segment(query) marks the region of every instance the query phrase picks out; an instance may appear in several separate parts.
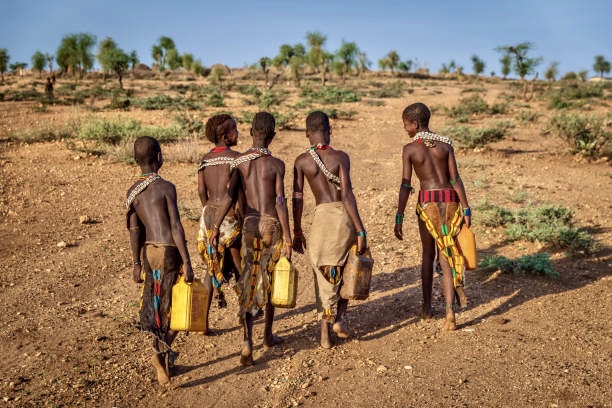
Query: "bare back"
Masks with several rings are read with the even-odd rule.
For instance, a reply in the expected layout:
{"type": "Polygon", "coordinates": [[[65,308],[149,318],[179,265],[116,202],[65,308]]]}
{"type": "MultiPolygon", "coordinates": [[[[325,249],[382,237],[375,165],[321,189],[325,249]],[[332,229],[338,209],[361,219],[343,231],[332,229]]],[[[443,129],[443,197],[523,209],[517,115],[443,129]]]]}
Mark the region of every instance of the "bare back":
{"type": "Polygon", "coordinates": [[[404,164],[404,178],[409,180],[411,178],[406,176],[407,168],[413,167],[416,174],[420,181],[421,189],[428,190],[453,188],[449,180],[456,178],[457,170],[452,147],[445,143],[439,142],[433,147],[427,147],[424,143],[416,141],[405,145],[403,154],[404,164]]]}
{"type": "Polygon", "coordinates": [[[255,213],[272,216],[277,219],[276,198],[284,195],[284,187],[283,182],[285,170],[285,166],[283,162],[275,157],[267,156],[263,156],[253,160],[249,161],[238,166],[245,195],[246,203],[246,209],[245,214],[250,213],[255,213]]]}
{"type": "MultiPolygon", "coordinates": [[[[146,230],[146,241],[167,244],[175,244],[172,232],[173,223],[180,222],[180,217],[176,203],[176,190],[173,184],[164,180],[158,180],[150,185],[143,191],[139,194],[133,202],[132,206],[139,220],[144,226],[146,230]]],[[[128,190],[131,191],[138,183],[128,190]]]]}
{"type": "MultiPolygon", "coordinates": [[[[222,205],[227,194],[230,181],[230,177],[231,173],[229,164],[219,164],[221,165],[207,166],[198,171],[198,189],[201,202],[204,207],[208,203],[215,205],[222,205]]],[[[232,158],[238,157],[241,153],[231,150],[221,152],[210,152],[203,156],[203,161],[212,160],[216,158],[221,159],[225,157],[232,158]]],[[[230,214],[234,211],[231,208],[230,214]]]]}
{"type": "MultiPolygon", "coordinates": [[[[342,201],[342,191],[337,189],[327,178],[313,159],[309,152],[305,152],[298,157],[295,162],[296,172],[302,173],[305,177],[313,193],[317,205],[332,202],[342,201]]],[[[350,170],[350,162],[348,156],[345,152],[337,150],[328,149],[324,150],[318,150],[317,153],[325,166],[332,173],[341,179],[346,178],[350,170]]],[[[302,191],[303,186],[299,186],[298,191],[302,191]]],[[[352,188],[350,185],[350,180],[345,180],[349,183],[348,188],[352,188]]],[[[302,177],[294,177],[294,181],[302,177]]]]}

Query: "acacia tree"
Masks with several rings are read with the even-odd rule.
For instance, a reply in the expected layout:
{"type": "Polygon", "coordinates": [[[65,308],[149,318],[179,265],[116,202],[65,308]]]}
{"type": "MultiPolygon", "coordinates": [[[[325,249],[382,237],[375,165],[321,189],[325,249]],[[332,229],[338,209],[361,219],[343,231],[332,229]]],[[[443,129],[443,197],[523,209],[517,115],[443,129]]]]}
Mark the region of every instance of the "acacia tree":
{"type": "Polygon", "coordinates": [[[137,64],[140,62],[139,59],[137,52],[134,50],[132,50],[129,55],[129,61],[131,69],[132,73],[133,72],[137,64]]]}
{"type": "Polygon", "coordinates": [[[595,57],[595,62],[593,66],[593,70],[600,73],[600,78],[604,79],[603,78],[604,73],[609,73],[611,69],[611,65],[609,61],[605,59],[606,58],[602,55],[598,55],[596,56],[595,57]]]}
{"type": "Polygon", "coordinates": [[[503,76],[503,79],[507,79],[505,78],[510,74],[511,70],[512,58],[509,54],[505,53],[500,59],[501,67],[501,72],[503,76]]]}
{"type": "Polygon", "coordinates": [[[329,68],[330,54],[326,52],[323,48],[327,38],[326,36],[316,30],[315,32],[308,32],[306,36],[308,45],[310,47],[306,57],[307,62],[311,65],[315,72],[320,74],[322,86],[326,84],[326,74],[329,68]]]}
{"type": "Polygon", "coordinates": [[[47,61],[45,54],[39,51],[37,51],[31,56],[32,67],[34,70],[39,72],[39,78],[42,77],[42,73],[45,68],[47,61]]]}
{"type": "Polygon", "coordinates": [[[533,48],[533,44],[529,42],[518,43],[516,46],[501,46],[496,48],[496,51],[501,52],[504,54],[510,55],[515,73],[524,81],[525,76],[532,74],[537,66],[541,63],[542,59],[541,57],[533,58],[529,58],[527,55],[529,51],[533,48]]]}
{"type": "Polygon", "coordinates": [[[544,74],[546,80],[552,82],[556,81],[556,80],[558,73],[558,67],[559,63],[556,61],[552,61],[549,65],[544,74]]]}
{"type": "Polygon", "coordinates": [[[10,57],[6,48],[0,48],[0,73],[2,82],[4,82],[4,73],[7,71],[9,63],[10,57]]]}
{"type": "Polygon", "coordinates": [[[166,61],[169,68],[169,69],[173,71],[179,68],[182,64],[182,59],[179,54],[178,50],[176,48],[172,48],[167,51],[166,57],[166,61]]]}
{"type": "Polygon", "coordinates": [[[471,58],[474,73],[476,77],[484,71],[486,65],[484,61],[474,54],[471,58]]]}
{"type": "Polygon", "coordinates": [[[49,71],[49,74],[52,75],[53,73],[53,62],[55,58],[55,56],[51,54],[47,53],[45,54],[45,58],[46,58],[49,71]]]}
{"type": "Polygon", "coordinates": [[[156,44],[153,45],[151,54],[153,58],[157,63],[160,71],[161,72],[165,71],[166,66],[167,62],[167,57],[168,51],[173,49],[176,50],[175,42],[170,38],[166,36],[161,36],[156,44]]]}
{"type": "Polygon", "coordinates": [[[264,73],[265,81],[266,86],[269,86],[269,76],[270,66],[272,62],[270,58],[268,57],[261,57],[259,60],[259,66],[263,73],[264,73]]]}
{"type": "Polygon", "coordinates": [[[413,63],[412,60],[408,59],[410,60],[402,61],[398,64],[398,69],[403,72],[405,72],[407,73],[411,71],[413,63]]]}
{"type": "Polygon", "coordinates": [[[109,37],[107,37],[100,43],[97,58],[105,74],[114,72],[117,75],[120,88],[123,89],[123,85],[122,80],[124,73],[128,70],[130,62],[130,56],[121,49],[117,47],[117,45],[113,39],[109,37]]]}
{"type": "Polygon", "coordinates": [[[357,59],[359,55],[359,48],[355,42],[346,42],[343,40],[341,45],[339,49],[336,53],[337,58],[342,67],[342,80],[344,81],[346,76],[351,72],[354,67],[357,67],[357,59]]]}
{"type": "Polygon", "coordinates": [[[364,72],[368,70],[371,64],[371,61],[367,58],[367,54],[363,51],[359,51],[357,57],[358,61],[357,65],[358,69],[357,75],[359,76],[364,72]]]}
{"type": "Polygon", "coordinates": [[[184,69],[188,71],[192,71],[191,70],[194,60],[193,54],[189,53],[183,53],[181,56],[181,64],[184,69]]]}
{"type": "Polygon", "coordinates": [[[62,38],[61,43],[57,51],[57,63],[63,71],[69,72],[73,75],[79,72],[79,79],[83,78],[85,72],[93,67],[94,57],[92,51],[97,39],[94,35],[86,33],[80,33],[78,34],[71,34],[62,38]]]}

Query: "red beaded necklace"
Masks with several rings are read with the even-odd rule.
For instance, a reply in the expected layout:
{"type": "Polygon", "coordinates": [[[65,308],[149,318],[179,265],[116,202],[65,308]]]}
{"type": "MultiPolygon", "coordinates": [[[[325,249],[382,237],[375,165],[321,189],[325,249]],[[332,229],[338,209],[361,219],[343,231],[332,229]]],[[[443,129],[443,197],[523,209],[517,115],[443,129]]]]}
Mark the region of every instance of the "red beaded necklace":
{"type": "Polygon", "coordinates": [[[216,146],[218,147],[214,147],[210,152],[212,153],[216,153],[230,150],[230,147],[228,146],[216,146]]]}
{"type": "Polygon", "coordinates": [[[320,143],[311,147],[318,150],[324,150],[331,149],[333,148],[329,145],[324,144],[320,143]]]}

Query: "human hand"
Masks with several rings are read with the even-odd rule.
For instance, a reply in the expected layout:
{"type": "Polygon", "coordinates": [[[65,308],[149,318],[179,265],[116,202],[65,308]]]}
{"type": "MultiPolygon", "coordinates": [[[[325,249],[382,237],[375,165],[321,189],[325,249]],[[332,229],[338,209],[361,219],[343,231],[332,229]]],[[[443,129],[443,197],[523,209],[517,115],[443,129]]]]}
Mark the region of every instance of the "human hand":
{"type": "Polygon", "coordinates": [[[394,233],[397,239],[402,240],[403,240],[403,234],[402,225],[404,224],[397,224],[396,222],[394,229],[394,233]]]}
{"type": "Polygon", "coordinates": [[[219,234],[219,228],[215,226],[211,231],[209,240],[209,244],[213,247],[211,248],[217,248],[218,244],[219,234]]]}
{"type": "Polygon", "coordinates": [[[357,239],[357,253],[361,255],[362,254],[366,251],[367,247],[367,238],[364,236],[358,236],[357,239]]]}
{"type": "Polygon", "coordinates": [[[291,259],[292,249],[292,245],[290,240],[286,240],[283,245],[283,247],[281,251],[281,256],[283,256],[290,260],[291,259]]]}
{"type": "Polygon", "coordinates": [[[142,272],[140,263],[136,264],[134,264],[133,269],[133,279],[135,283],[142,283],[143,281],[142,276],[142,272]]]}
{"type": "Polygon", "coordinates": [[[192,282],[194,278],[194,276],[191,264],[189,262],[185,264],[183,264],[182,272],[184,276],[185,282],[192,282]]]}
{"type": "Polygon", "coordinates": [[[471,216],[464,216],[464,221],[465,225],[469,228],[471,225],[471,216]]]}
{"type": "Polygon", "coordinates": [[[305,236],[301,233],[297,234],[297,233],[294,235],[292,248],[297,252],[301,254],[303,254],[305,249],[307,248],[306,243],[305,236]]]}

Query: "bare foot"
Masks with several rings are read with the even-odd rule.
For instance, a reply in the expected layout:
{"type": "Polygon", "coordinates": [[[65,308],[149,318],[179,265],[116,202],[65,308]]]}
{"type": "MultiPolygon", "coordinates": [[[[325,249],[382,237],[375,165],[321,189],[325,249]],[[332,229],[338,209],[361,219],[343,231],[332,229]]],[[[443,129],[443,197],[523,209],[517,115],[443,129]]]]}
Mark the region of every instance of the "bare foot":
{"type": "Polygon", "coordinates": [[[456,288],[455,289],[455,293],[457,302],[461,308],[466,308],[468,303],[467,296],[465,295],[464,288],[462,287],[458,287],[456,288]]]}
{"type": "Polygon", "coordinates": [[[267,337],[264,338],[264,350],[267,350],[272,347],[285,341],[282,337],[272,334],[271,336],[267,337]]]}
{"type": "Polygon", "coordinates": [[[333,330],[339,338],[348,338],[350,337],[350,333],[348,328],[345,322],[343,321],[338,321],[333,324],[332,328],[333,330]]]}
{"type": "Polygon", "coordinates": [[[158,381],[160,385],[165,386],[170,385],[170,377],[166,370],[165,365],[162,361],[161,354],[157,353],[152,356],[151,361],[156,372],[158,381]]]}
{"type": "Polygon", "coordinates": [[[446,316],[446,320],[443,327],[443,331],[452,331],[456,330],[456,322],[454,312],[450,311],[447,311],[446,316]]]}
{"type": "Polygon", "coordinates": [[[334,345],[331,339],[329,331],[331,324],[327,321],[325,320],[321,320],[321,336],[320,343],[323,348],[327,349],[331,349],[334,345]]]}
{"type": "Polygon", "coordinates": [[[254,364],[252,354],[252,347],[247,343],[249,342],[245,342],[242,347],[240,360],[240,364],[244,366],[250,366],[254,364]]]}

